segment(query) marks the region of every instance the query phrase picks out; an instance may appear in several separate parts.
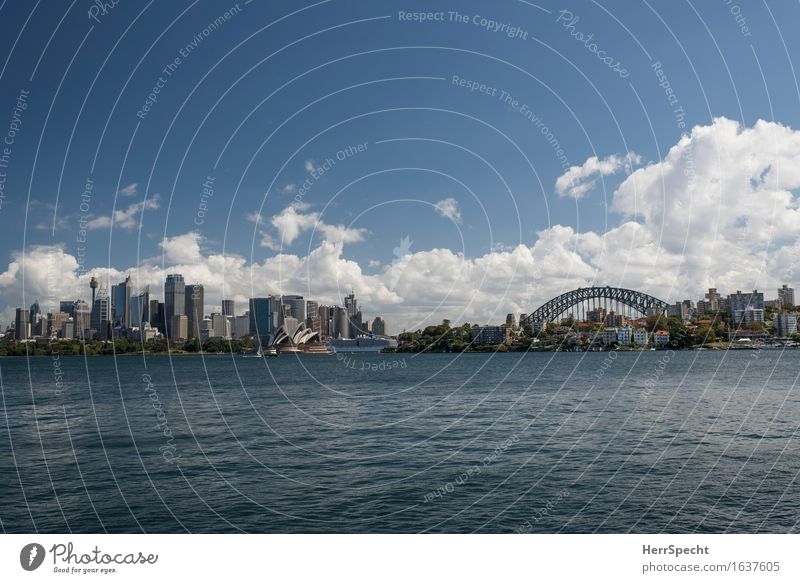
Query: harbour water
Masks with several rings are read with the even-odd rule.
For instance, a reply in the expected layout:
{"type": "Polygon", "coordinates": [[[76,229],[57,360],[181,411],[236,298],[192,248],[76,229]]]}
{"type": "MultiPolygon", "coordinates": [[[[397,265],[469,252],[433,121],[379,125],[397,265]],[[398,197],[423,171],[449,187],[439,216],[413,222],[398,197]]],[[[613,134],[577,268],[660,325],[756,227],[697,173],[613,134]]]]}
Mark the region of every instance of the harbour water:
{"type": "Polygon", "coordinates": [[[3,414],[0,418],[0,521],[4,532],[681,532],[796,532],[800,518],[798,428],[800,421],[800,350],[597,353],[285,355],[272,360],[232,356],[5,358],[0,360],[3,414]]]}

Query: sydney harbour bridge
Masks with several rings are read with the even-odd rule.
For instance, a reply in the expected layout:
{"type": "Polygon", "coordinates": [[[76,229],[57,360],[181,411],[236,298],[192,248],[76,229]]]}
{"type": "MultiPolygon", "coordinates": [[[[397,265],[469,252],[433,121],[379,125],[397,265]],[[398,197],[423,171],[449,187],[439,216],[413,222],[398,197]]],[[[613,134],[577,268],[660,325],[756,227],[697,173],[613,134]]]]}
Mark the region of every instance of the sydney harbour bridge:
{"type": "Polygon", "coordinates": [[[665,301],[639,291],[629,289],[606,286],[592,286],[569,291],[551,299],[521,321],[520,325],[549,322],[556,322],[561,318],[571,316],[580,321],[586,321],[588,316],[591,312],[607,314],[612,313],[625,316],[643,316],[660,315],[664,313],[668,305],[665,301]]]}

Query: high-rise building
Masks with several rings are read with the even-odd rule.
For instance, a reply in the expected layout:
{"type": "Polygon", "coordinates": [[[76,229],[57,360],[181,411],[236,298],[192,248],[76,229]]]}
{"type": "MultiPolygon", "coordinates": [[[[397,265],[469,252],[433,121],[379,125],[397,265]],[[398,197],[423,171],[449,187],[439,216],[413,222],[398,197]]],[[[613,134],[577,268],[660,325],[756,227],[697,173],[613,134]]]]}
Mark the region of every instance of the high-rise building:
{"type": "Polygon", "coordinates": [[[321,332],[321,328],[318,303],[315,301],[308,300],[306,303],[306,327],[316,332],[321,332]]]}
{"type": "Polygon", "coordinates": [[[194,338],[199,336],[199,323],[202,321],[204,313],[204,288],[202,284],[185,285],[185,307],[184,312],[188,319],[188,339],[194,338]]]}
{"type": "Polygon", "coordinates": [[[91,312],[90,319],[90,326],[95,332],[99,338],[103,339],[108,338],[108,326],[110,319],[110,303],[107,289],[101,287],[98,293],[96,293],[91,312]]]}
{"type": "Polygon", "coordinates": [[[743,293],[737,289],[737,293],[728,295],[728,309],[734,324],[745,324],[762,323],[764,320],[764,304],[763,293],[759,292],[755,290],[751,293],[743,293]]]}
{"type": "Polygon", "coordinates": [[[51,337],[53,336],[57,336],[61,329],[63,322],[67,320],[68,316],[67,314],[60,312],[54,313],[47,313],[47,326],[46,335],[51,337]]]}
{"type": "Polygon", "coordinates": [[[354,290],[344,298],[344,307],[346,311],[348,316],[355,316],[358,310],[357,305],[357,301],[354,294],[354,290]]]}
{"type": "Polygon", "coordinates": [[[39,316],[41,315],[41,311],[40,306],[38,300],[35,300],[30,307],[29,314],[30,322],[32,325],[38,322],[39,316]]]}
{"type": "Polygon", "coordinates": [[[129,275],[124,281],[112,287],[112,318],[114,326],[131,327],[131,301],[133,286],[129,275]]]}
{"type": "Polygon", "coordinates": [[[214,337],[229,339],[231,338],[231,320],[228,316],[214,312],[211,316],[212,325],[214,332],[214,337]]]}
{"type": "Polygon", "coordinates": [[[722,309],[721,302],[721,295],[718,293],[716,288],[709,288],[707,293],[705,294],[706,304],[707,311],[717,311],[722,309]]]}
{"type": "Polygon", "coordinates": [[[349,318],[345,308],[338,306],[331,306],[331,336],[334,338],[350,338],[350,333],[349,318]]]}
{"type": "Polygon", "coordinates": [[[331,311],[328,305],[321,305],[318,309],[318,313],[320,324],[320,334],[321,338],[326,338],[331,335],[330,330],[330,323],[331,311]]]}
{"type": "Polygon", "coordinates": [[[23,308],[17,308],[15,316],[15,338],[19,341],[28,340],[30,337],[30,310],[23,308]]]}
{"type": "Polygon", "coordinates": [[[68,314],[71,318],[74,314],[74,301],[66,301],[62,300],[60,303],[59,311],[68,314]]]}
{"type": "Polygon", "coordinates": [[[281,299],[283,304],[290,306],[291,313],[291,317],[295,318],[298,322],[305,322],[307,314],[306,311],[306,303],[302,295],[283,295],[281,299]]]}
{"type": "Polygon", "coordinates": [[[783,311],[775,316],[774,321],[774,328],[775,336],[783,338],[793,334],[796,334],[798,330],[797,325],[797,315],[794,313],[783,311]]]}
{"type": "Polygon", "coordinates": [[[781,288],[778,289],[778,297],[781,301],[782,306],[785,308],[792,307],[795,305],[794,296],[794,289],[789,287],[784,283],[781,288]]]}
{"type": "Polygon", "coordinates": [[[149,286],[145,286],[145,288],[138,294],[133,297],[131,303],[131,326],[140,327],[145,323],[150,323],[150,299],[149,286]]]}
{"type": "Polygon", "coordinates": [[[76,300],[74,304],[74,314],[73,318],[74,326],[73,332],[75,338],[84,339],[87,331],[91,329],[91,309],[87,302],[83,300],[76,300]]]}
{"type": "Polygon", "coordinates": [[[188,320],[187,315],[181,314],[177,314],[173,316],[169,327],[170,335],[170,340],[176,341],[181,340],[187,340],[188,320]]]}
{"type": "Polygon", "coordinates": [[[243,338],[249,335],[249,313],[244,315],[238,316],[234,316],[233,321],[232,334],[234,338],[239,339],[243,338]]]}
{"type": "Polygon", "coordinates": [[[150,319],[149,322],[153,328],[159,330],[162,334],[166,334],[166,328],[164,318],[164,303],[160,302],[156,299],[151,299],[150,302],[149,315],[150,319]]]}
{"type": "Polygon", "coordinates": [[[513,328],[516,328],[516,317],[514,313],[508,313],[506,317],[506,326],[513,328]]]}
{"type": "Polygon", "coordinates": [[[166,279],[164,289],[164,314],[163,319],[166,330],[166,334],[170,339],[174,338],[170,332],[170,326],[172,325],[173,319],[176,315],[183,315],[185,310],[185,283],[182,274],[169,274],[166,279]]]}
{"type": "Polygon", "coordinates": [[[372,325],[372,333],[377,336],[387,336],[387,329],[385,320],[380,316],[374,318],[372,325]]]}
{"type": "Polygon", "coordinates": [[[226,316],[231,316],[231,317],[235,316],[235,307],[234,300],[227,299],[223,299],[221,307],[222,309],[222,314],[226,316]]]}
{"type": "Polygon", "coordinates": [[[257,339],[268,337],[272,332],[271,325],[270,298],[249,298],[249,331],[250,335],[257,339]]]}

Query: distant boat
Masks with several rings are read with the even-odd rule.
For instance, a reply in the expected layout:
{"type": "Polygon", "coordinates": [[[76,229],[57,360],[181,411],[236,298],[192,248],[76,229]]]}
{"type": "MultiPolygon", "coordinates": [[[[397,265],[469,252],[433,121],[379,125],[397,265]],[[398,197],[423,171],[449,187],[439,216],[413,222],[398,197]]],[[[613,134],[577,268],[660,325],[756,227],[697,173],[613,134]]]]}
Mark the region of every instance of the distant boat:
{"type": "Polygon", "coordinates": [[[268,347],[265,351],[260,344],[258,350],[255,354],[244,354],[243,357],[248,358],[262,358],[266,356],[270,356],[270,357],[279,355],[278,351],[272,346],[268,347]]]}

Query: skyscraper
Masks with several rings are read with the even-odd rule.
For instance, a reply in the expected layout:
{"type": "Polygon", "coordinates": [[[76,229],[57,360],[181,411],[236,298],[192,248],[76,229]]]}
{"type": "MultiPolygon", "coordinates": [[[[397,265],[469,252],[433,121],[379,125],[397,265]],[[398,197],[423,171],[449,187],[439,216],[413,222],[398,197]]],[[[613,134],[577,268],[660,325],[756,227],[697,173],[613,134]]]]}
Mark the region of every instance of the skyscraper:
{"type": "Polygon", "coordinates": [[[778,289],[778,297],[781,301],[781,303],[784,308],[791,307],[795,306],[794,295],[794,289],[789,287],[784,283],[781,288],[778,289]]]}
{"type": "Polygon", "coordinates": [[[271,332],[270,321],[270,298],[249,298],[249,305],[250,335],[257,339],[268,336],[271,332]]]}
{"type": "Polygon", "coordinates": [[[74,304],[74,314],[73,318],[74,324],[74,329],[73,329],[75,338],[84,339],[87,331],[91,326],[91,309],[87,302],[83,300],[76,300],[74,304]]]}
{"type": "Polygon", "coordinates": [[[188,321],[187,338],[191,339],[199,336],[199,323],[203,320],[204,310],[204,288],[202,284],[185,285],[185,311],[188,321]]]}
{"type": "Polygon", "coordinates": [[[30,323],[33,325],[37,322],[41,313],[40,305],[36,299],[30,307],[29,314],[30,323]]]}
{"type": "Polygon", "coordinates": [[[15,337],[18,341],[30,339],[30,310],[23,308],[17,308],[15,316],[15,337]]]}
{"type": "Polygon", "coordinates": [[[316,332],[321,332],[318,302],[310,300],[306,302],[306,326],[316,332]]]}
{"type": "Polygon", "coordinates": [[[90,319],[90,326],[100,338],[104,339],[108,337],[108,325],[110,318],[110,303],[107,289],[102,288],[96,293],[91,312],[90,319]]]}
{"type": "Polygon", "coordinates": [[[124,281],[112,287],[112,317],[114,326],[131,327],[131,309],[132,283],[129,275],[124,281]]]}
{"type": "Polygon", "coordinates": [[[374,335],[379,336],[386,336],[387,332],[386,331],[386,322],[380,315],[374,318],[372,325],[372,331],[374,335]]]}
{"type": "Polygon", "coordinates": [[[60,303],[59,311],[68,314],[71,318],[74,314],[74,301],[66,301],[62,300],[60,303]]]}
{"type": "Polygon", "coordinates": [[[222,299],[222,314],[226,316],[231,316],[231,317],[235,316],[235,307],[234,300],[226,299],[222,299]]]}
{"type": "Polygon", "coordinates": [[[320,323],[320,334],[322,338],[326,338],[331,336],[330,327],[330,317],[331,311],[328,305],[322,305],[318,307],[318,312],[320,323]]]}
{"type": "Polygon", "coordinates": [[[145,286],[145,288],[138,294],[133,297],[131,303],[131,326],[140,327],[145,323],[150,323],[150,301],[149,286],[145,286]]]}
{"type": "Polygon", "coordinates": [[[302,295],[283,295],[281,299],[284,305],[289,305],[291,312],[291,317],[295,318],[299,322],[304,323],[307,315],[306,310],[306,303],[302,295]]]}
{"type": "Polygon", "coordinates": [[[180,274],[169,274],[166,279],[164,289],[165,298],[164,305],[164,320],[167,336],[172,339],[170,331],[173,319],[177,315],[183,315],[185,310],[185,285],[183,276],[180,274]]]}

